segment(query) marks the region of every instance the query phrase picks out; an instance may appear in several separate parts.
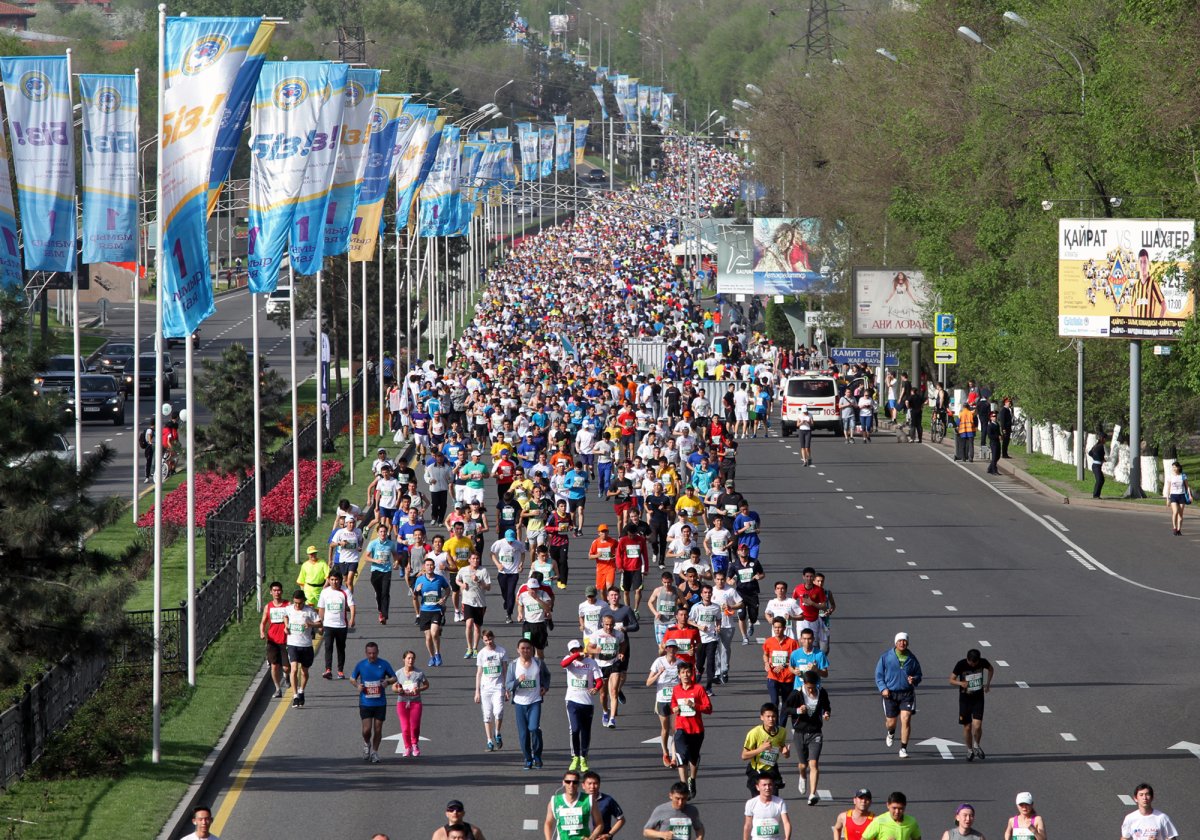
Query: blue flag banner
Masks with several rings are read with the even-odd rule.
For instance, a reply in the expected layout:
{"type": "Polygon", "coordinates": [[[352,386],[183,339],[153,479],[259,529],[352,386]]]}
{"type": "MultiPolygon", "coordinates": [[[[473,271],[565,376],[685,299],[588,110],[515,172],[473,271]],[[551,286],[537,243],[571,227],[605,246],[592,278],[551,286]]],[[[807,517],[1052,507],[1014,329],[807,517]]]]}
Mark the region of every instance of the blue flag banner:
{"type": "Polygon", "coordinates": [[[601,115],[602,119],[607,120],[609,117],[606,106],[605,101],[603,88],[601,84],[592,84],[591,88],[600,106],[601,115]]]}
{"type": "Polygon", "coordinates": [[[518,139],[520,149],[522,181],[533,181],[538,179],[540,167],[539,134],[536,126],[529,123],[517,123],[518,139]]]}
{"type": "Polygon", "coordinates": [[[307,163],[300,192],[292,218],[292,227],[290,237],[290,261],[296,274],[307,276],[320,270],[325,253],[324,223],[337,160],[345,99],[345,88],[349,69],[348,65],[330,63],[326,71],[326,86],[321,94],[322,101],[316,127],[308,146],[307,163]]]}
{"type": "Polygon", "coordinates": [[[555,139],[554,166],[556,171],[566,171],[570,169],[572,153],[573,127],[567,120],[566,115],[555,115],[554,120],[555,139]]]}
{"type": "MultiPolygon", "coordinates": [[[[24,281],[18,244],[16,216],[10,179],[4,176],[0,181],[0,288],[13,289],[21,289],[24,281]]],[[[2,133],[0,134],[0,172],[8,173],[9,157],[7,146],[2,133]]]]}
{"type": "Polygon", "coordinates": [[[539,177],[544,178],[549,177],[554,170],[554,157],[556,138],[556,130],[554,125],[538,127],[539,137],[539,154],[540,160],[539,177]]]}
{"type": "Polygon", "coordinates": [[[371,119],[372,132],[369,142],[367,161],[350,236],[349,255],[351,261],[361,262],[373,259],[382,221],[382,212],[392,169],[392,160],[396,150],[396,138],[402,126],[411,139],[411,131],[415,123],[411,114],[406,115],[402,112],[409,95],[378,95],[371,119]],[[375,124],[382,126],[376,130],[375,124]]]}
{"type": "Polygon", "coordinates": [[[278,275],[293,226],[294,215],[303,186],[305,172],[313,146],[328,79],[329,62],[319,61],[265,62],[255,90],[250,145],[252,155],[249,190],[248,281],[251,293],[268,293],[276,290],[278,275]]]}
{"type": "Polygon", "coordinates": [[[23,231],[24,263],[26,270],[73,272],[76,266],[75,170],[69,71],[66,56],[4,58],[0,62],[23,231]]]}
{"type": "Polygon", "coordinates": [[[447,236],[456,222],[457,210],[457,196],[456,189],[460,156],[460,127],[451,125],[443,127],[441,141],[433,165],[421,189],[420,195],[421,205],[420,233],[421,237],[447,236]]]}
{"type": "Polygon", "coordinates": [[[396,202],[396,227],[407,226],[414,197],[421,186],[420,179],[427,150],[432,139],[437,130],[437,109],[416,103],[410,103],[405,106],[405,111],[413,116],[415,123],[412,137],[395,162],[396,202]]]}
{"type": "Polygon", "coordinates": [[[185,338],[214,312],[207,229],[207,199],[215,141],[230,93],[260,25],[260,18],[168,17],[160,82],[163,122],[160,131],[163,161],[159,207],[163,251],[159,256],[164,307],[161,316],[164,337],[185,338]]]}
{"type": "MultiPolygon", "coordinates": [[[[371,122],[380,76],[380,70],[354,68],[349,71],[344,93],[343,120],[333,183],[328,200],[324,230],[326,255],[337,255],[345,253],[349,246],[350,230],[355,214],[364,171],[366,167],[370,136],[373,129],[371,122]]],[[[382,114],[377,115],[378,129],[385,128],[382,114]]]]}
{"type": "Polygon", "coordinates": [[[82,167],[83,185],[82,208],[82,263],[89,264],[107,262],[136,262],[138,258],[138,114],[137,85],[134,75],[79,75],[79,83],[82,117],[82,167]]]}

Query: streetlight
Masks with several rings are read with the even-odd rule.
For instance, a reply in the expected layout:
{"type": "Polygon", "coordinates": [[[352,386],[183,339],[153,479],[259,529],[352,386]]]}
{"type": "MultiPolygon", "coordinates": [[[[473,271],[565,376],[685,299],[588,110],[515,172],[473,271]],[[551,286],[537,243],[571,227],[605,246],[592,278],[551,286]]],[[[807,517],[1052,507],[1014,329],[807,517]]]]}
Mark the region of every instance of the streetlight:
{"type": "Polygon", "coordinates": [[[749,111],[755,109],[752,104],[745,100],[734,98],[731,103],[735,110],[742,111],[749,111]]]}
{"type": "Polygon", "coordinates": [[[756,85],[748,82],[745,86],[745,90],[750,93],[757,97],[763,96],[763,91],[760,87],[756,85]]]}
{"type": "Polygon", "coordinates": [[[995,49],[983,41],[982,37],[972,29],[964,25],[956,28],[956,33],[963,38],[968,41],[979,46],[982,46],[992,52],[995,52],[995,49]]]}
{"type": "Polygon", "coordinates": [[[505,83],[495,90],[492,100],[493,104],[496,100],[499,92],[508,86],[514,84],[515,79],[510,79],[505,83]]]}
{"type": "Polygon", "coordinates": [[[883,47],[878,47],[875,51],[878,55],[894,63],[899,64],[899,60],[897,56],[889,50],[883,47]]]}
{"type": "Polygon", "coordinates": [[[449,97],[456,93],[460,91],[460,87],[455,87],[450,91],[446,94],[434,102],[434,106],[435,105],[439,104],[449,97]]]}
{"type": "Polygon", "coordinates": [[[1032,26],[1029,21],[1014,11],[1009,10],[1003,13],[1002,19],[1007,22],[1019,26],[1028,30],[1057,48],[1066,52],[1074,61],[1079,71],[1080,81],[1081,114],[1086,104],[1085,75],[1081,62],[1077,55],[1069,48],[1055,41],[1032,26]]]}

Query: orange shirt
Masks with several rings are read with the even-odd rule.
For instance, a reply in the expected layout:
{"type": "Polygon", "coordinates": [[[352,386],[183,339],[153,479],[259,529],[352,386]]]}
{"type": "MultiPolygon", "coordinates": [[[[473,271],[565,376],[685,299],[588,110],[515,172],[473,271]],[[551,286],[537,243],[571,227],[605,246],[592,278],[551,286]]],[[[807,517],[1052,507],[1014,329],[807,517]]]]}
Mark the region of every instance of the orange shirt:
{"type": "Polygon", "coordinates": [[[593,540],[589,551],[589,555],[597,555],[596,562],[598,566],[605,565],[615,570],[617,549],[618,541],[610,537],[604,537],[593,540]]]}
{"type": "Polygon", "coordinates": [[[781,683],[791,683],[793,679],[791,672],[787,668],[791,653],[800,647],[795,639],[785,636],[782,640],[778,640],[772,635],[763,645],[765,663],[764,668],[767,678],[781,683]],[[784,671],[779,674],[773,673],[770,668],[771,664],[784,667],[784,671]]]}

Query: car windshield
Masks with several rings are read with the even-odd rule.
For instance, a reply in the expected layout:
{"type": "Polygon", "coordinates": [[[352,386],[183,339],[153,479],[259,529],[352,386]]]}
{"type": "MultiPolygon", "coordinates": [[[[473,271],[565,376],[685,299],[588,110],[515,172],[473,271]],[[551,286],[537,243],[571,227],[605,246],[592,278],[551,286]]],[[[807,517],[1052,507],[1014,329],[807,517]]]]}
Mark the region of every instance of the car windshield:
{"type": "Polygon", "coordinates": [[[830,379],[793,379],[788,382],[788,396],[804,398],[833,397],[835,392],[834,382],[830,379]]]}
{"type": "Polygon", "coordinates": [[[87,376],[81,378],[81,386],[84,391],[99,392],[112,392],[116,390],[116,386],[114,380],[110,377],[87,376]]]}
{"type": "Polygon", "coordinates": [[[74,371],[74,361],[72,357],[68,356],[54,356],[49,361],[46,370],[51,371],[74,371]]]}
{"type": "Polygon", "coordinates": [[[270,293],[270,298],[276,300],[288,300],[290,297],[290,289],[280,288],[275,291],[270,293]]]}
{"type": "Polygon", "coordinates": [[[134,349],[132,344],[110,344],[105,350],[105,355],[110,357],[119,356],[130,356],[134,354],[134,349]]]}

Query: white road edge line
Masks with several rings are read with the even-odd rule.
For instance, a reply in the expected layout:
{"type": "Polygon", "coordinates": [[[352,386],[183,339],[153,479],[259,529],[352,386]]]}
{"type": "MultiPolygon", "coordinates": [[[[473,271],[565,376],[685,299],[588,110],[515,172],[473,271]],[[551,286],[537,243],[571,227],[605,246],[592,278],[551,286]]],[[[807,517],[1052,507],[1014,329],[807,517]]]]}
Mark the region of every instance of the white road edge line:
{"type": "Polygon", "coordinates": [[[1049,515],[1044,515],[1045,520],[1046,520],[1052,524],[1062,532],[1068,532],[1070,529],[1054,517],[1049,515]]]}
{"type": "Polygon", "coordinates": [[[933,450],[951,464],[955,466],[1009,502],[1044,527],[1052,534],[1096,567],[1110,576],[1136,587],[1160,594],[1196,601],[1200,601],[1200,596],[1191,595],[1169,591],[1148,585],[1119,574],[1091,556],[1086,550],[1058,531],[1050,524],[1024,504],[1009,496],[979,475],[972,472],[960,464],[954,462],[952,458],[930,443],[923,444],[933,450]]]}

